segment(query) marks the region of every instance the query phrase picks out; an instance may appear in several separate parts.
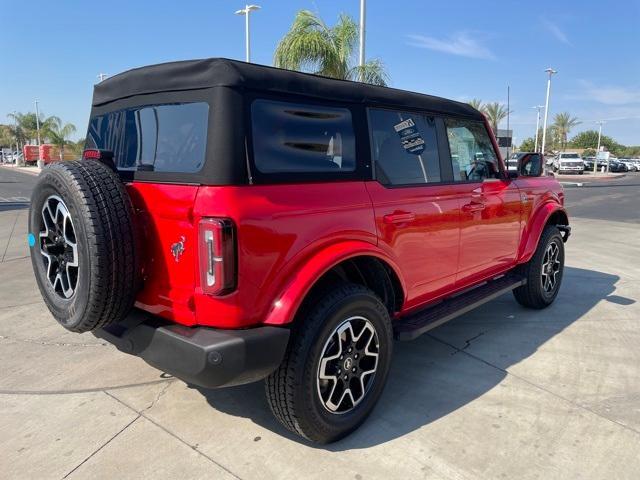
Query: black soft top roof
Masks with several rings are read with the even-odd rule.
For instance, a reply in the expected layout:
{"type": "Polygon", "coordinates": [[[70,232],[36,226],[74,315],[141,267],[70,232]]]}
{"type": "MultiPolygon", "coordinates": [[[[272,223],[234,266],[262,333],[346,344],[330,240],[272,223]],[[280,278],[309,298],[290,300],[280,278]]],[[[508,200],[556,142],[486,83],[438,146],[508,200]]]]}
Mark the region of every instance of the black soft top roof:
{"type": "Polygon", "coordinates": [[[438,113],[482,119],[481,113],[467,104],[433,96],[395,89],[336,79],[222,58],[206,59],[172,62],[136,68],[111,77],[97,84],[94,89],[93,106],[99,106],[120,99],[137,95],[171,91],[189,90],[213,87],[230,87],[258,91],[267,91],[301,95],[345,102],[390,105],[398,107],[421,109],[438,113]]]}

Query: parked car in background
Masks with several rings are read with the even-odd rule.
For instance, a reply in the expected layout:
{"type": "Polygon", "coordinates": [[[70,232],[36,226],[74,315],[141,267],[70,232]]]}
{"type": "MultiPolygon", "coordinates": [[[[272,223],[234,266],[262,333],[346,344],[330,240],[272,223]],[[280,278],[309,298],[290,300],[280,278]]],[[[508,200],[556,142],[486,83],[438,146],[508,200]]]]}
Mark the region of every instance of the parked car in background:
{"type": "Polygon", "coordinates": [[[609,172],[618,173],[622,173],[627,172],[630,170],[629,169],[625,163],[616,159],[612,160],[609,160],[609,172]]]}
{"type": "Polygon", "coordinates": [[[625,164],[629,172],[634,172],[638,171],[638,167],[635,162],[634,162],[630,159],[619,159],[620,162],[625,164]]]}
{"type": "Polygon", "coordinates": [[[572,173],[583,174],[584,170],[584,166],[583,161],[579,154],[574,152],[562,152],[555,157],[553,163],[553,168],[554,172],[563,173],[572,173]]]}
{"type": "Polygon", "coordinates": [[[595,157],[585,157],[587,158],[583,158],[583,160],[584,170],[589,171],[593,171],[594,167],[595,159],[595,157]]]}

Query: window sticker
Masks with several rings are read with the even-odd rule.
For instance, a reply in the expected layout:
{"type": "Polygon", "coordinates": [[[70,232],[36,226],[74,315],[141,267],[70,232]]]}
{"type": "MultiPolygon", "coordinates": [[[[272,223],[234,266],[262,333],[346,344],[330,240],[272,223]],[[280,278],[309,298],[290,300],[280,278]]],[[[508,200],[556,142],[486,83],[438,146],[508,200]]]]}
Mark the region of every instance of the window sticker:
{"type": "Polygon", "coordinates": [[[402,146],[408,154],[421,155],[425,149],[425,142],[412,119],[409,118],[393,126],[400,138],[402,146]]]}

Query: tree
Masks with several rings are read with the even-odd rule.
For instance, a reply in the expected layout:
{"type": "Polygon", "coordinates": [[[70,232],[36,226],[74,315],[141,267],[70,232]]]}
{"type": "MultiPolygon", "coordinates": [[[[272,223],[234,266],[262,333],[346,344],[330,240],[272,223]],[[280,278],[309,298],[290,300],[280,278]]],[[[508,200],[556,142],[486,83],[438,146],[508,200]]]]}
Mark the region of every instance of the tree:
{"type": "Polygon", "coordinates": [[[481,100],[475,98],[468,102],[467,101],[468,105],[469,105],[477,110],[482,111],[483,109],[483,104],[481,100]]]}
{"type": "Polygon", "coordinates": [[[297,14],[288,33],[282,38],[276,48],[274,56],[274,66],[291,70],[306,71],[316,74],[340,79],[353,80],[361,80],[367,83],[386,86],[388,77],[383,64],[379,59],[374,59],[367,62],[361,67],[354,64],[354,50],[358,36],[358,26],[350,16],[343,14],[339,16],[338,23],[332,27],[328,27],[319,16],[307,10],[301,10],[297,14]]]}
{"type": "Polygon", "coordinates": [[[45,136],[49,139],[51,143],[59,147],[59,156],[60,160],[63,160],[65,146],[72,142],[67,139],[76,131],[76,127],[73,124],[69,123],[63,125],[59,117],[49,117],[50,121],[45,132],[45,136]]]}
{"type": "Polygon", "coordinates": [[[568,141],[568,135],[571,129],[581,123],[576,117],[572,117],[568,112],[564,112],[555,115],[553,125],[556,129],[559,142],[561,149],[565,151],[568,141]]]}
{"type": "Polygon", "coordinates": [[[535,140],[533,137],[529,137],[524,140],[521,144],[519,148],[519,151],[524,152],[533,152],[535,148],[535,140]]]}
{"type": "Polygon", "coordinates": [[[497,135],[498,126],[501,120],[502,120],[506,117],[508,113],[507,109],[503,105],[498,102],[488,103],[489,104],[484,105],[483,112],[486,116],[493,130],[493,133],[497,135]]]}
{"type": "MultiPolygon", "coordinates": [[[[591,148],[596,149],[598,144],[598,136],[599,134],[597,130],[586,130],[578,134],[571,139],[570,145],[575,148],[591,148]]],[[[605,147],[607,151],[613,152],[617,152],[625,148],[617,142],[611,137],[606,135],[602,135],[600,145],[605,147]]]]}
{"type": "Polygon", "coordinates": [[[10,126],[6,125],[0,125],[0,148],[11,147],[15,144],[15,137],[10,126]]]}
{"type": "MultiPolygon", "coordinates": [[[[8,125],[12,130],[13,135],[17,138],[19,144],[21,145],[37,140],[37,133],[38,123],[36,119],[36,114],[32,112],[24,113],[17,112],[8,114],[9,118],[13,119],[15,125],[8,125]]],[[[41,112],[39,119],[39,123],[41,135],[41,139],[46,138],[46,133],[50,128],[56,117],[45,117],[41,112]]]]}

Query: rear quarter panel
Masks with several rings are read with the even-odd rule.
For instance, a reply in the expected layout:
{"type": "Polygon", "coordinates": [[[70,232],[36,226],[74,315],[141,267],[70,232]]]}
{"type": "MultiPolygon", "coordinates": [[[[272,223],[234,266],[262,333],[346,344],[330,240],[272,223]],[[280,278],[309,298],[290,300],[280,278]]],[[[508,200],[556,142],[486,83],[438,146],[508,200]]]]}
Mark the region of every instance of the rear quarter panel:
{"type": "Polygon", "coordinates": [[[222,297],[203,295],[196,287],[195,302],[196,317],[199,324],[233,328],[253,325],[263,322],[287,284],[298,281],[303,267],[316,253],[334,244],[354,242],[375,246],[377,241],[372,206],[363,181],[348,182],[241,186],[237,187],[200,187],[194,212],[194,223],[203,217],[230,217],[237,227],[238,257],[238,288],[230,294],[222,297]]]}

